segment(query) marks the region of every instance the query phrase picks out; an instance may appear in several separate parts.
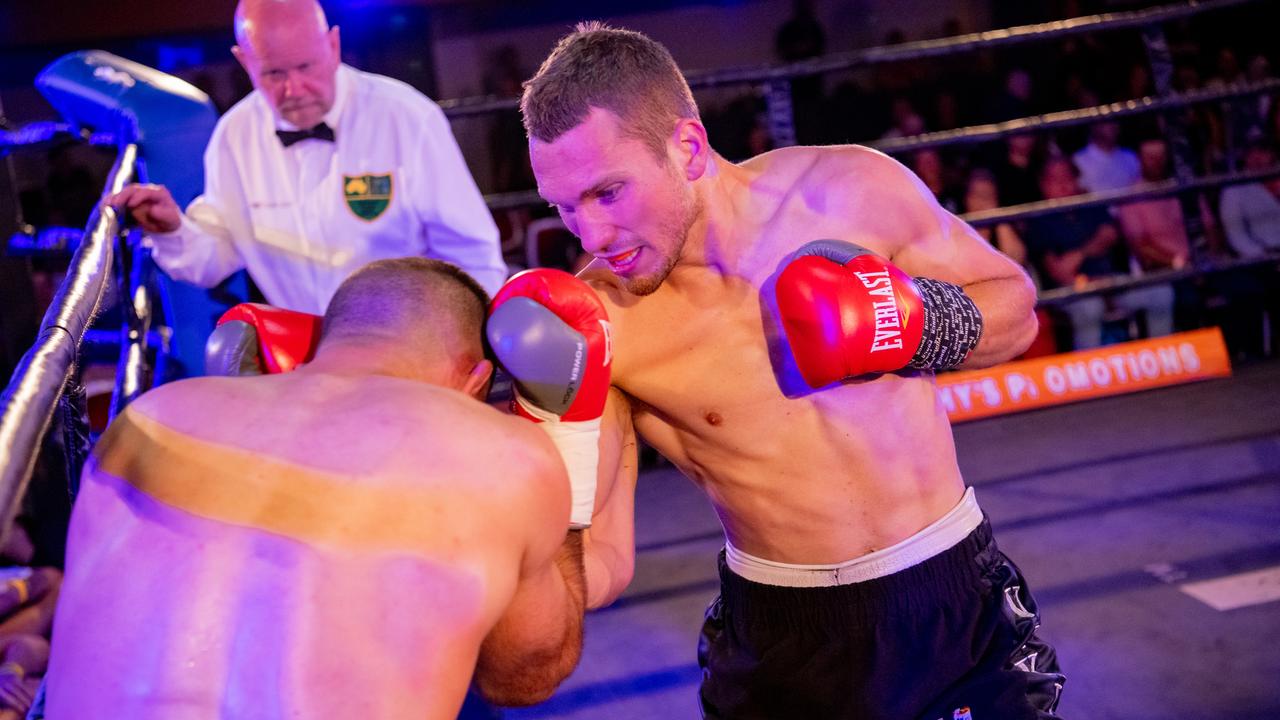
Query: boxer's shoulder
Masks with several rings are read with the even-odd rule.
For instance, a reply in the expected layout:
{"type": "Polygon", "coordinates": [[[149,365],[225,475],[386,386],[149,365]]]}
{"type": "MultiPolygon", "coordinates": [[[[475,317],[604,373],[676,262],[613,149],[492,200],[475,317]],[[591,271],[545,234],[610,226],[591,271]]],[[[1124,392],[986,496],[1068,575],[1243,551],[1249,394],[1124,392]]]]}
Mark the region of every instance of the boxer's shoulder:
{"type": "Polygon", "coordinates": [[[163,425],[184,425],[189,420],[199,421],[202,417],[207,419],[207,413],[212,403],[222,400],[234,393],[246,382],[257,380],[252,378],[212,377],[214,376],[182,379],[158,386],[137,397],[127,408],[135,418],[140,416],[163,425]]]}
{"type": "Polygon", "coordinates": [[[777,222],[776,206],[783,202],[790,208],[803,207],[814,213],[826,216],[848,215],[853,208],[868,201],[872,197],[900,191],[904,169],[897,161],[875,150],[858,145],[816,147],[800,146],[774,150],[746,161],[739,166],[751,176],[750,195],[745,204],[770,217],[768,222],[777,222]]]}
{"type": "Polygon", "coordinates": [[[804,172],[796,177],[793,195],[805,198],[807,205],[823,220],[834,225],[827,231],[831,236],[856,242],[881,253],[892,253],[893,241],[936,231],[939,219],[933,211],[932,195],[908,169],[895,159],[877,150],[857,145],[810,148],[811,161],[804,172]]]}
{"type": "MultiPolygon", "coordinates": [[[[509,463],[512,467],[525,466],[541,468],[542,463],[559,460],[546,435],[526,420],[498,410],[487,404],[455,390],[425,383],[382,378],[374,388],[371,383],[364,407],[358,411],[356,422],[390,423],[425,438],[446,441],[465,455],[473,455],[483,463],[509,463]]],[[[431,447],[437,443],[425,443],[423,449],[428,455],[439,452],[431,447]]]]}
{"type": "Polygon", "coordinates": [[[739,164],[739,167],[771,184],[780,180],[796,182],[813,183],[825,178],[856,171],[864,172],[897,162],[882,153],[864,146],[851,144],[830,146],[795,146],[776,149],[751,158],[739,164]]]}
{"type": "Polygon", "coordinates": [[[122,410],[111,421],[102,437],[95,446],[94,452],[100,461],[114,463],[116,467],[122,467],[133,459],[147,456],[157,447],[172,449],[190,439],[204,439],[207,429],[220,427],[216,413],[211,411],[211,399],[219,397],[222,382],[233,378],[191,378],[161,385],[139,396],[122,410]]]}
{"type": "Polygon", "coordinates": [[[549,493],[568,502],[568,480],[563,462],[547,434],[526,419],[500,411],[471,397],[449,389],[417,383],[420,387],[405,392],[395,404],[395,419],[390,421],[376,409],[366,414],[369,422],[392,423],[385,430],[404,439],[396,444],[397,466],[412,471],[431,466],[444,474],[459,474],[470,478],[500,505],[524,502],[549,493]]]}

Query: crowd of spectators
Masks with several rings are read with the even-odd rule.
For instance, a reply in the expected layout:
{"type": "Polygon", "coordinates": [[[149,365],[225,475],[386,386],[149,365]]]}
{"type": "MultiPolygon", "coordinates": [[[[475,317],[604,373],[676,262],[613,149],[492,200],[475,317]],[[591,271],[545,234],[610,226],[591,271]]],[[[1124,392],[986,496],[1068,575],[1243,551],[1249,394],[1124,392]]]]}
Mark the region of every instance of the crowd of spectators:
{"type": "MultiPolygon", "coordinates": [[[[791,85],[795,140],[801,144],[868,143],[1157,95],[1151,63],[1139,32],[1077,34],[1060,40],[911,61],[877,64],[849,71],[794,78],[791,85]]],[[[1224,101],[1195,104],[1170,114],[1146,113],[1111,122],[1008,135],[997,141],[951,145],[897,155],[950,212],[965,214],[1087,192],[1119,190],[1170,178],[1176,163],[1195,176],[1274,167],[1280,138],[1280,102],[1272,94],[1252,94],[1224,101]]],[[[1259,257],[1280,252],[1280,177],[1259,182],[1116,205],[1102,212],[1076,212],[1035,222],[1004,223],[980,230],[997,248],[1024,263],[1042,289],[1082,286],[1100,276],[1177,269],[1221,259],[1259,257]]],[[[1272,80],[1274,49],[1234,16],[1209,14],[1166,25],[1173,64],[1173,90],[1190,91],[1272,80]]],[[[1150,334],[1217,321],[1204,315],[1208,294],[1231,294],[1231,283],[1203,281],[1084,301],[1059,312],[1058,350],[1104,343],[1114,334],[1096,328],[1117,321],[1150,334]]],[[[737,161],[773,148],[762,89],[745,85],[740,95],[727,98],[723,90],[701,101],[704,120],[717,151],[737,161]]],[[[513,110],[493,114],[485,138],[486,192],[505,193],[534,189],[519,114],[513,110]]],[[[51,156],[48,199],[22,197],[25,216],[34,225],[83,225],[96,192],[66,161],[71,156],[58,152],[51,156]]],[[[829,53],[831,44],[812,1],[796,0],[792,16],[777,27],[773,58],[778,62],[795,62],[829,53]]],[[[527,265],[529,229],[550,214],[545,204],[495,211],[509,265],[527,265]]],[[[483,92],[514,98],[529,70],[512,45],[488,53],[483,92]]],[[[572,239],[559,234],[549,254],[573,266],[572,239]]],[[[933,36],[953,36],[970,30],[954,19],[942,22],[933,36]]],[[[881,44],[927,39],[890,29],[881,44]]],[[[1063,16],[1082,14],[1092,8],[1063,0],[1063,16]]],[[[1054,17],[992,18],[999,23],[1054,19],[1054,17]]],[[[1265,290],[1255,299],[1275,303],[1265,290]]]]}
{"type": "Polygon", "coordinates": [[[21,521],[11,527],[0,550],[0,720],[20,720],[25,717],[34,700],[49,659],[49,641],[52,622],[62,578],[61,572],[53,567],[30,567],[36,551],[21,521]]]}
{"type": "MultiPolygon", "coordinates": [[[[1149,113],[1063,129],[1008,135],[997,141],[946,146],[896,154],[948,210],[961,214],[1092,193],[1129,189],[1173,178],[1176,161],[1195,176],[1266,169],[1276,165],[1280,128],[1280,103],[1276,95],[1252,94],[1219,102],[1195,104],[1169,114],[1149,113]]],[[[1149,58],[1140,38],[1085,34],[1026,50],[981,52],[963,62],[925,60],[880,65],[839,76],[800,79],[793,92],[797,141],[802,144],[868,143],[1157,95],[1149,58]]],[[[981,228],[979,234],[1025,265],[1041,289],[1086,288],[1094,280],[1280,253],[1280,177],[1267,180],[1074,211],[981,228]]],[[[1277,298],[1260,282],[1238,274],[1091,296],[1061,306],[1052,314],[1057,350],[1080,349],[1139,334],[1153,336],[1223,320],[1205,315],[1211,308],[1247,301],[1257,316],[1246,332],[1256,336],[1261,322],[1274,322],[1277,298]]],[[[1271,47],[1247,39],[1207,40],[1187,26],[1174,26],[1169,33],[1175,92],[1272,81],[1271,47]]],[[[762,97],[751,93],[703,112],[713,141],[731,159],[744,159],[770,147],[762,97]]],[[[806,57],[796,52],[794,19],[779,32],[778,59],[792,61],[806,57]]],[[[804,47],[813,55],[823,47],[809,17],[804,47]]],[[[885,43],[906,41],[905,34],[894,30],[885,43]]]]}

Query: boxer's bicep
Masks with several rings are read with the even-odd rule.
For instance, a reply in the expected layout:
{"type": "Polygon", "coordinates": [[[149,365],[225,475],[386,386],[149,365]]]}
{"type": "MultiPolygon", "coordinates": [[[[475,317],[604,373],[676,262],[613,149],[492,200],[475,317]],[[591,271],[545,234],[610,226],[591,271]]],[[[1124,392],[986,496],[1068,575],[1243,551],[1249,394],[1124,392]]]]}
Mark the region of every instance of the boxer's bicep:
{"type": "Polygon", "coordinates": [[[997,250],[966,223],[940,206],[920,181],[908,173],[904,176],[891,177],[878,184],[884,194],[878,204],[888,210],[882,217],[896,218],[899,240],[890,260],[912,276],[946,281],[961,287],[977,307],[983,318],[982,339],[962,367],[981,367],[1008,360],[1024,350],[1035,336],[1037,323],[1034,313],[1036,299],[1035,288],[1025,270],[1010,258],[997,250]]]}
{"type": "Polygon", "coordinates": [[[864,175],[857,178],[858,202],[851,209],[878,208],[876,213],[857,212],[849,221],[866,223],[870,235],[882,238],[889,251],[887,259],[912,276],[932,278],[963,286],[983,281],[1024,275],[1020,267],[998,251],[967,224],[940,205],[931,192],[908,168],[886,156],[865,157],[864,175]]]}
{"type": "Polygon", "coordinates": [[[586,570],[588,608],[594,609],[612,602],[628,585],[634,572],[634,515],[635,491],[638,472],[637,441],[632,420],[630,403],[621,391],[611,387],[602,418],[600,445],[600,458],[596,505],[592,525],[584,534],[584,563],[586,570]]]}

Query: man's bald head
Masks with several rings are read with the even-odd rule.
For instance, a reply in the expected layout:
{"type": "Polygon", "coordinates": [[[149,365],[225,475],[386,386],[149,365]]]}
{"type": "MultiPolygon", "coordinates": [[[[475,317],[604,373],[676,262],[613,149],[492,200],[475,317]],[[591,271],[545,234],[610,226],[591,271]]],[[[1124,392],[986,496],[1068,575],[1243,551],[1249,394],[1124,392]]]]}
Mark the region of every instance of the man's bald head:
{"type": "Polygon", "coordinates": [[[322,35],[329,31],[329,25],[323,9],[316,0],[240,0],[237,5],[234,17],[234,32],[236,41],[240,46],[252,45],[255,39],[265,39],[264,31],[269,32],[273,28],[291,28],[310,31],[322,35]]]}
{"type": "Polygon", "coordinates": [[[233,53],[277,116],[299,128],[307,129],[321,122],[336,100],[336,74],[340,61],[340,41],[337,27],[330,28],[323,10],[315,0],[241,0],[236,8],[234,26],[236,42],[233,53]]]}
{"type": "Polygon", "coordinates": [[[340,286],[326,310],[318,353],[323,353],[327,345],[352,342],[368,346],[371,352],[385,352],[387,348],[402,348],[414,358],[429,364],[439,362],[465,373],[487,356],[483,330],[489,299],[485,291],[474,279],[451,263],[415,257],[374,261],[359,269],[340,286]]]}

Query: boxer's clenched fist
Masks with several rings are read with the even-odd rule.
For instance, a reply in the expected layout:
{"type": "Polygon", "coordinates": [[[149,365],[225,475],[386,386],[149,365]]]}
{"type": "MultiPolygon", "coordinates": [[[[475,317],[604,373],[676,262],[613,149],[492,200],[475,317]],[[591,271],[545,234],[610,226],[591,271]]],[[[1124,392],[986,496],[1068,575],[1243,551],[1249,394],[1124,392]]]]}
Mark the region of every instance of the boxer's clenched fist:
{"type": "Polygon", "coordinates": [[[817,388],[848,378],[903,369],[950,369],[962,363],[980,340],[983,324],[980,312],[959,286],[927,278],[912,278],[889,261],[858,245],[832,240],[808,242],[787,261],[777,280],[777,297],[781,318],[798,368],[810,386],[817,388]]]}
{"type": "Polygon", "coordinates": [[[516,382],[517,412],[541,424],[562,454],[573,488],[572,527],[583,528],[590,526],[594,507],[601,419],[610,383],[611,354],[608,319],[603,305],[589,285],[563,271],[540,268],[520,273],[512,277],[494,298],[485,330],[499,362],[516,382]]]}
{"type": "Polygon", "coordinates": [[[323,317],[311,314],[255,303],[240,303],[227,311],[218,319],[216,328],[207,341],[205,354],[206,374],[227,376],[271,374],[291,371],[312,359],[320,339],[323,317]]]}

